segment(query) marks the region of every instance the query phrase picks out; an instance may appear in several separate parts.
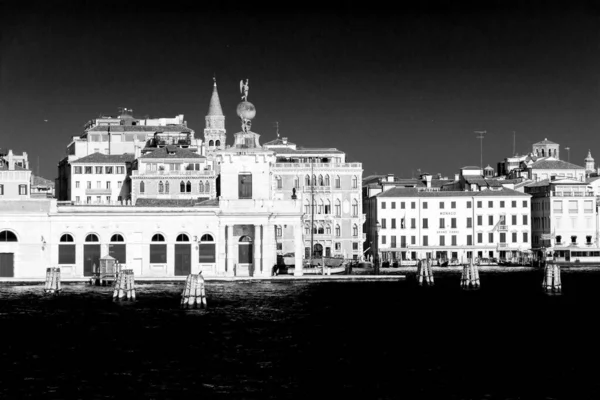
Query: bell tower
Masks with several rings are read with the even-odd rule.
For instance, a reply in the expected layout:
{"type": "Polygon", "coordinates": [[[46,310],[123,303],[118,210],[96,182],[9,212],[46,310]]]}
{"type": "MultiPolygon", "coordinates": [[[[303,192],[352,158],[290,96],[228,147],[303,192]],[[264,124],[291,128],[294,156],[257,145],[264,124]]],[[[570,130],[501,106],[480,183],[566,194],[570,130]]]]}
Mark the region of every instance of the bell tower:
{"type": "Polygon", "coordinates": [[[222,109],[217,89],[216,78],[213,78],[214,84],[208,112],[205,118],[204,141],[207,152],[217,150],[223,150],[226,146],[226,141],[225,118],[222,109]]]}
{"type": "Polygon", "coordinates": [[[585,165],[586,173],[591,173],[595,171],[595,163],[594,159],[591,154],[591,150],[588,150],[588,154],[584,161],[585,161],[585,165]]]}

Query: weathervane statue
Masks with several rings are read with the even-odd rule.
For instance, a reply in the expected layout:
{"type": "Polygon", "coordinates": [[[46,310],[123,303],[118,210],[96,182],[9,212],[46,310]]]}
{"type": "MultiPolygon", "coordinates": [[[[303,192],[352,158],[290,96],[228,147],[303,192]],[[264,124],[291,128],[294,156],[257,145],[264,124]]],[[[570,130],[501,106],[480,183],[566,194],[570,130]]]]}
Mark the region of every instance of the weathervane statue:
{"type": "Polygon", "coordinates": [[[246,79],[245,84],[243,79],[240,82],[240,93],[242,93],[242,102],[238,104],[237,109],[237,113],[240,118],[242,122],[242,129],[244,133],[250,132],[251,122],[257,112],[253,104],[248,101],[249,83],[249,79],[246,79]]]}

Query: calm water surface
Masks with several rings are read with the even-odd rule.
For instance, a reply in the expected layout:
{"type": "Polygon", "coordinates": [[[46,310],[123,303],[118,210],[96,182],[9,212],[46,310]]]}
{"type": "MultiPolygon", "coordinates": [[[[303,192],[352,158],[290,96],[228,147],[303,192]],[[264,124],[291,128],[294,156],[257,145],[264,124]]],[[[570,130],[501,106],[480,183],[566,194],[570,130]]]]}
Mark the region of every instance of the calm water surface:
{"type": "Polygon", "coordinates": [[[418,288],[412,273],[405,282],[208,282],[208,310],[183,310],[178,307],[183,284],[137,284],[138,301],[113,303],[111,287],[91,287],[81,284],[63,285],[64,293],[59,296],[44,296],[43,285],[0,286],[0,399],[24,398],[83,399],[137,398],[158,399],[203,398],[285,399],[289,398],[434,399],[600,399],[599,335],[600,272],[563,272],[564,292],[559,296],[548,296],[541,291],[542,272],[482,273],[482,288],[478,291],[460,291],[460,273],[437,273],[435,288],[418,288]]]}

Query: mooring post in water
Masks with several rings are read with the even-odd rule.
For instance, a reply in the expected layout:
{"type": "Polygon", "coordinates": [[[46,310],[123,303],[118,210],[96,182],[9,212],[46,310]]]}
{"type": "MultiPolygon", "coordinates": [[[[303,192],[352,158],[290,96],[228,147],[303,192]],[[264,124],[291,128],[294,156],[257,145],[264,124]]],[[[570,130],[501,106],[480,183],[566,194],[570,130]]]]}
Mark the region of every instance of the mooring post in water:
{"type": "Polygon", "coordinates": [[[182,293],[181,305],[184,307],[189,307],[198,306],[205,309],[207,304],[206,300],[205,287],[205,282],[203,277],[200,272],[199,274],[191,274],[187,277],[183,292],[182,293]]]}
{"type": "Polygon", "coordinates": [[[113,300],[120,300],[124,298],[128,300],[135,300],[135,287],[134,274],[132,269],[123,269],[118,271],[113,284],[113,300]]]}
{"type": "Polygon", "coordinates": [[[428,279],[428,283],[431,285],[434,285],[434,279],[432,267],[432,260],[431,258],[427,260],[428,279]]]}
{"type": "Polygon", "coordinates": [[[469,264],[465,265],[463,268],[461,279],[461,287],[465,289],[470,288],[479,288],[480,284],[478,266],[474,263],[471,257],[469,264]]]}
{"type": "Polygon", "coordinates": [[[433,285],[434,283],[432,268],[431,261],[428,259],[423,259],[418,261],[417,268],[418,283],[422,286],[424,282],[429,285],[433,285]]]}
{"type": "Polygon", "coordinates": [[[60,268],[52,267],[47,269],[45,284],[44,289],[45,293],[50,293],[52,294],[61,292],[61,281],[60,283],[61,277],[60,268]]]}
{"type": "Polygon", "coordinates": [[[546,292],[561,292],[561,285],[560,266],[551,261],[545,263],[544,277],[542,285],[546,292]]]}

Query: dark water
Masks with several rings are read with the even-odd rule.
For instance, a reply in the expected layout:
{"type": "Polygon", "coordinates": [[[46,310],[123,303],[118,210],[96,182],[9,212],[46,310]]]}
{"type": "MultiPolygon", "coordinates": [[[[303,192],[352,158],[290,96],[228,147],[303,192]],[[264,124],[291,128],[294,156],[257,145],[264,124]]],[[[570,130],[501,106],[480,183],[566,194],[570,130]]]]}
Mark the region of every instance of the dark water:
{"type": "Polygon", "coordinates": [[[111,288],[91,287],[81,284],[63,285],[64,294],[56,297],[42,295],[43,285],[0,286],[0,398],[102,399],[119,398],[174,399],[184,398],[305,399],[309,398],[414,399],[600,399],[600,353],[598,344],[599,273],[563,272],[563,295],[547,296],[541,290],[541,272],[481,273],[483,287],[478,291],[460,291],[460,273],[437,274],[435,288],[418,288],[411,273],[405,282],[286,282],[208,283],[208,310],[179,310],[182,284],[138,284],[136,303],[113,303],[111,288]]]}

